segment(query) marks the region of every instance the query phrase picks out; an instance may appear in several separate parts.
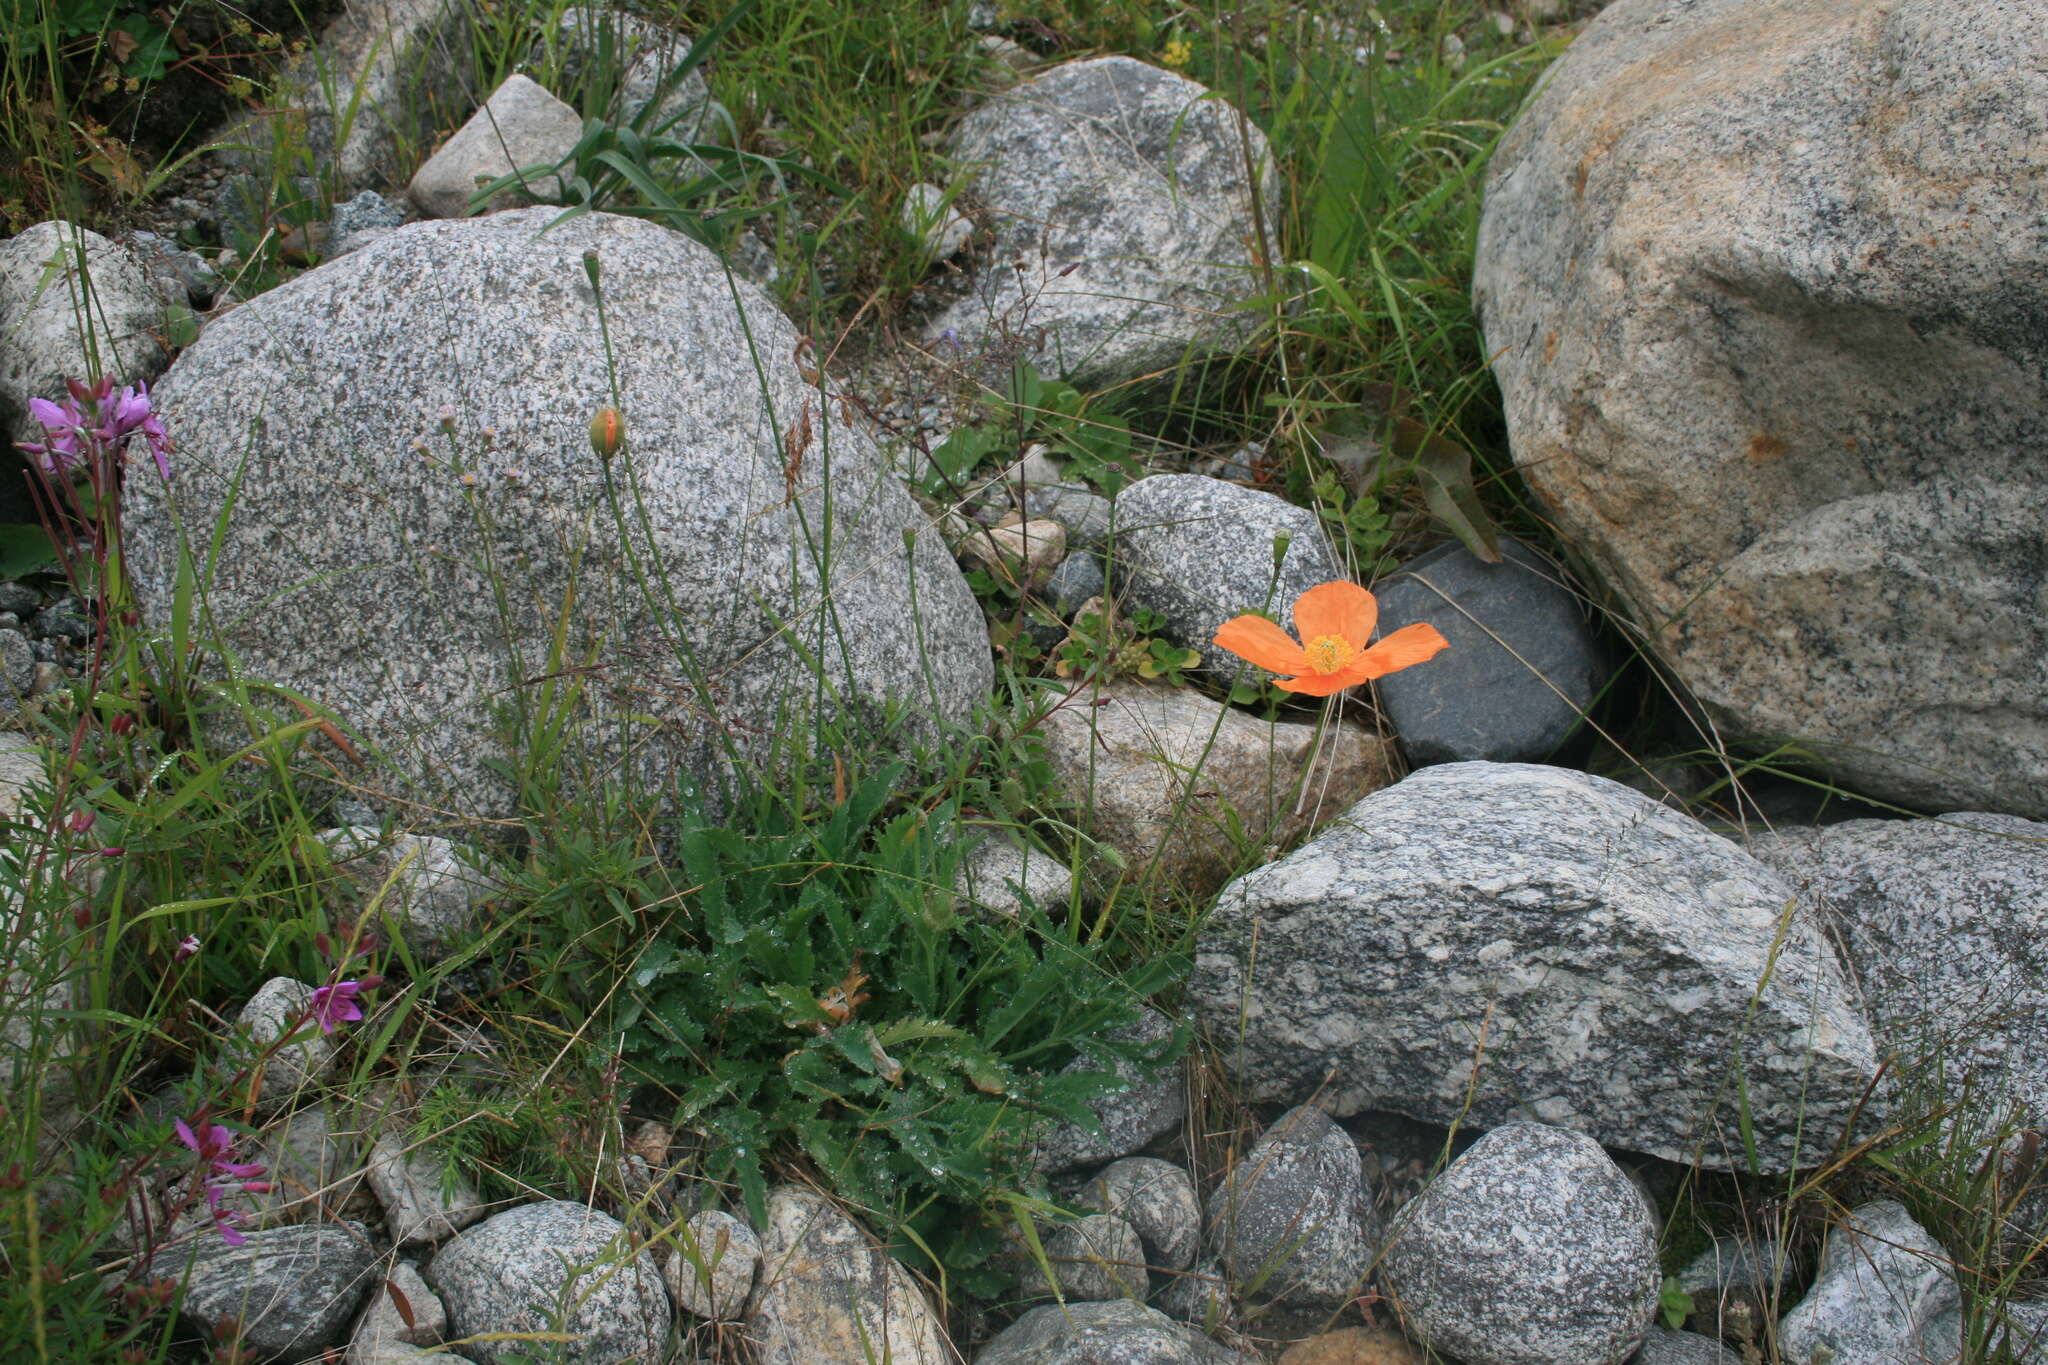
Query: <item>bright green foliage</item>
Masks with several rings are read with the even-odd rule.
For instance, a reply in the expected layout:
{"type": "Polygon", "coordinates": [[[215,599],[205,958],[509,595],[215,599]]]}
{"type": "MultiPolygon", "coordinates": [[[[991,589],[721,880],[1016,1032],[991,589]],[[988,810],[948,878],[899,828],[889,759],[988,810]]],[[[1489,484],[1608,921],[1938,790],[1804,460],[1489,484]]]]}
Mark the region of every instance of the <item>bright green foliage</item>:
{"type": "Polygon", "coordinates": [[[1118,676],[1135,676],[1148,680],[1163,679],[1175,686],[1182,685],[1184,671],[1200,666],[1203,656],[1197,651],[1176,646],[1160,636],[1165,620],[1156,612],[1139,607],[1126,618],[1100,612],[1083,612],[1077,617],[1067,639],[1057,648],[1053,672],[1060,678],[1083,677],[1102,682],[1118,676]]]}
{"type": "Polygon", "coordinates": [[[1042,378],[1030,366],[1019,366],[1013,377],[1008,403],[1018,420],[1028,426],[1029,434],[1050,444],[1054,456],[1063,461],[1066,475],[1089,482],[1110,497],[1146,472],[1134,456],[1128,421],[1064,382],[1042,378]]]}
{"type": "Polygon", "coordinates": [[[890,764],[861,779],[840,803],[804,819],[767,794],[727,825],[687,820],[677,840],[677,879],[691,891],[671,930],[646,946],[631,969],[622,1021],[626,1059],[674,1098],[674,1124],[710,1135],[713,1177],[735,1180],[759,1223],[771,1161],[802,1153],[840,1195],[885,1214],[907,1243],[969,1279],[994,1247],[993,1229],[977,1213],[1000,1189],[1017,1187],[1030,1129],[1055,1115],[1093,1126],[1085,1105],[1122,1084],[1094,1070],[1058,1074],[1080,1047],[1141,1062],[1166,1060],[1105,1036],[1137,1019],[1141,1001],[1176,976],[1178,964],[1159,959],[1120,981],[1098,946],[1069,934],[1039,907],[1024,921],[991,923],[955,901],[953,877],[969,836],[955,799],[905,807],[895,797],[903,769],[890,764]]]}

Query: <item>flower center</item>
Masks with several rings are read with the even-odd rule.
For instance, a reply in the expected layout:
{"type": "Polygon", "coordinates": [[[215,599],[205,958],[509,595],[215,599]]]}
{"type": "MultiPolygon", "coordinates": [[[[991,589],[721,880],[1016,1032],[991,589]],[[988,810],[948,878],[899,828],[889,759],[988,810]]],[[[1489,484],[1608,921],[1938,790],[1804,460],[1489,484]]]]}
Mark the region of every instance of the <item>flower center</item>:
{"type": "Polygon", "coordinates": [[[1317,674],[1330,674],[1338,671],[1354,659],[1359,651],[1351,642],[1338,635],[1324,635],[1307,642],[1304,648],[1310,670],[1317,674]]]}

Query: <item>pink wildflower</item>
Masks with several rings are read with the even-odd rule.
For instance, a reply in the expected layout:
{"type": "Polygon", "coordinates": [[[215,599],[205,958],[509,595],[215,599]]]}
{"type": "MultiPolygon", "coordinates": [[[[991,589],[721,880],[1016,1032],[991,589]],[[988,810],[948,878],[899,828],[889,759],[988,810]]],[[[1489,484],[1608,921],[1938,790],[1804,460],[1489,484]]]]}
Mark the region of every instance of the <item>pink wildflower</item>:
{"type": "Polygon", "coordinates": [[[382,977],[374,974],[358,980],[348,980],[317,988],[313,993],[310,1008],[311,1016],[319,1025],[323,1033],[331,1035],[338,1024],[359,1021],[364,1017],[356,999],[358,994],[382,984],[382,977]]]}
{"type": "Polygon", "coordinates": [[[235,1134],[223,1125],[210,1125],[199,1135],[182,1119],[173,1123],[178,1140],[191,1149],[206,1166],[203,1189],[214,1222],[224,1241],[231,1246],[242,1246],[247,1239],[232,1225],[242,1220],[239,1212],[223,1207],[223,1198],[232,1190],[248,1193],[266,1193],[272,1188],[270,1183],[252,1178],[264,1174],[265,1168],[261,1163],[240,1163],[232,1160],[235,1134]]]}

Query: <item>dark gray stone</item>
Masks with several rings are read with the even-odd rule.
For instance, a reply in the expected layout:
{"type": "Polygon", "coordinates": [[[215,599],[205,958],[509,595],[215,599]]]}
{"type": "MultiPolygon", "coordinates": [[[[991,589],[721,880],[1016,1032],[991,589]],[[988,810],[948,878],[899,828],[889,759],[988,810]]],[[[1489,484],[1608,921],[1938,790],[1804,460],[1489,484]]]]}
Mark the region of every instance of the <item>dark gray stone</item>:
{"type": "Polygon", "coordinates": [[[1031,1310],[986,1344],[976,1358],[976,1365],[1255,1365],[1254,1359],[1206,1340],[1201,1334],[1147,1307],[1125,1300],[1046,1306],[1031,1310]]]}
{"type": "Polygon", "coordinates": [[[1199,938],[1189,998],[1219,1038],[1250,1100],[1287,1102],[1313,1096],[1338,1115],[1385,1108],[1427,1122],[1493,1126],[1525,1117],[1582,1130],[1619,1148],[1725,1169],[1747,1166],[1730,1070],[1740,1063],[1759,1166],[1768,1172],[1817,1163],[1859,1111],[1877,1056],[1835,952],[1808,914],[1784,915],[1794,893],[1778,875],[1688,817],[1604,778],[1538,765],[1466,763],[1431,767],[1366,798],[1297,851],[1226,886],[1199,938]]]}
{"type": "Polygon", "coordinates": [[[43,594],[38,590],[22,581],[0,582],[0,610],[22,617],[29,616],[40,610],[43,603],[43,594]]]}
{"type": "Polygon", "coordinates": [[[1097,550],[1103,547],[1110,535],[1113,507],[1111,500],[1085,487],[1067,484],[1056,484],[1049,486],[1026,486],[1020,505],[1028,517],[1055,521],[1066,529],[1070,546],[1079,549],[1097,550]]]}
{"type": "Polygon", "coordinates": [[[210,1335],[223,1317],[238,1321],[241,1342],[265,1359],[305,1360],[346,1341],[349,1324],[364,1297],[377,1282],[378,1256],[363,1225],[322,1223],[283,1226],[246,1233],[245,1244],[231,1247],[209,1227],[184,1242],[153,1255],[145,1279],[169,1278],[185,1288],[180,1310],[187,1321],[210,1335]]]}
{"type": "Polygon", "coordinates": [[[1571,739],[1608,672],[1580,599],[1565,583],[1562,571],[1543,555],[1511,539],[1500,540],[1505,561],[1494,566],[1478,559],[1458,541],[1441,544],[1417,557],[1374,586],[1382,635],[1421,621],[1437,627],[1450,646],[1427,667],[1402,670],[1376,680],[1378,698],[1413,767],[1468,760],[1547,762],[1571,739]]]}
{"type": "Polygon", "coordinates": [[[1109,1164],[1085,1188],[1080,1199],[1085,1205],[1125,1220],[1142,1238],[1151,1267],[1164,1271],[1183,1271],[1192,1266],[1201,1247],[1202,1211],[1192,1177],[1180,1166],[1152,1157],[1128,1157],[1109,1164]]]}
{"type": "Polygon", "coordinates": [[[512,815],[514,789],[487,761],[502,756],[492,712],[548,668],[560,604],[573,600],[565,653],[578,662],[584,712],[561,759],[565,771],[609,771],[647,791],[670,788],[679,769],[706,781],[724,772],[726,742],[758,758],[779,737],[810,735],[815,682],[797,647],[823,663],[836,705],[870,711],[894,696],[915,726],[966,718],[994,679],[984,616],[936,533],[903,542],[925,522],[866,437],[798,375],[795,329],[756,288],[738,286],[752,332],[743,331],[725,270],[705,247],[653,223],[597,213],[549,228],[557,211],[538,207],[474,220],[418,223],[268,292],[216,320],[167,374],[158,397],[181,446],[175,481],[133,480],[126,507],[131,567],[147,621],[160,625],[172,603],[179,525],[212,525],[239,480],[211,602],[244,669],[328,705],[393,763],[378,787],[465,815],[512,815]],[[591,452],[587,424],[606,399],[606,356],[583,258],[598,252],[628,432],[609,467],[591,452]],[[792,504],[783,439],[808,409],[814,436],[792,504]],[[670,604],[654,614],[639,586],[657,552],[670,604]],[[606,498],[607,470],[632,531],[629,557],[606,498]],[[503,577],[513,619],[501,622],[485,565],[503,577]],[[668,622],[686,622],[694,666],[679,661],[668,622]],[[437,428],[444,403],[457,409],[452,441],[437,428]]]}
{"type": "Polygon", "coordinates": [[[1382,1230],[1370,1193],[1364,1187],[1360,1156],[1350,1137],[1321,1111],[1305,1104],[1277,1118],[1210,1196],[1205,1213],[1205,1244],[1217,1256],[1232,1287],[1248,1302],[1278,1310],[1282,1321],[1306,1325],[1338,1308],[1362,1291],[1382,1230]]]}
{"type": "Polygon", "coordinates": [[[404,224],[407,220],[404,211],[372,190],[364,190],[352,199],[335,205],[328,221],[329,232],[323,255],[324,259],[332,260],[368,245],[404,224]]]}
{"type": "MultiPolygon", "coordinates": [[[[579,1202],[547,1201],[509,1209],[453,1237],[435,1255],[423,1274],[447,1307],[450,1336],[559,1330],[577,1337],[562,1359],[599,1365],[622,1361],[657,1362],[672,1325],[669,1298],[651,1251],[634,1251],[621,1223],[579,1202]]],[[[472,1343],[464,1349],[485,1365],[499,1365],[530,1349],[530,1344],[510,1340],[472,1343]]]]}
{"type": "Polygon", "coordinates": [[[1742,1365],[1742,1358],[1717,1340],[1697,1333],[1676,1331],[1653,1325],[1634,1355],[1629,1358],[1628,1365],[1742,1365]]]}
{"type": "Polygon", "coordinates": [[[1078,608],[1092,598],[1100,597],[1107,587],[1102,562],[1091,553],[1078,552],[1069,554],[1053,571],[1046,583],[1045,597],[1063,620],[1071,621],[1078,608]]]}
{"type": "Polygon", "coordinates": [[[1433,1348],[1471,1365],[1616,1365],[1636,1350],[1656,1310],[1661,1282],[1655,1218],[1634,1185],[1591,1137],[1546,1125],[1518,1123],[1495,1129],[1472,1146],[1398,1214],[1379,1268],[1410,1332],[1433,1348]]]}
{"type": "Polygon", "coordinates": [[[220,285],[219,276],[202,257],[161,234],[145,231],[131,233],[129,240],[143,266],[156,284],[167,304],[204,307],[210,304],[220,285]]]}
{"type": "MultiPolygon", "coordinates": [[[[1093,1101],[1089,1106],[1101,1126],[1099,1134],[1061,1120],[1040,1135],[1033,1149],[1033,1163],[1040,1171],[1053,1172],[1110,1161],[1136,1153],[1154,1141],[1176,1130],[1186,1115],[1186,1096],[1180,1067],[1166,1064],[1150,1081],[1143,1080],[1138,1068],[1124,1059],[1105,1054],[1077,1057],[1065,1071],[1111,1071],[1125,1080],[1126,1088],[1093,1101]]],[[[1137,1022],[1113,1035],[1118,1042],[1140,1044],[1149,1049],[1163,1043],[1171,1036],[1172,1026],[1156,1011],[1146,1009],[1137,1022]]]]}
{"type": "Polygon", "coordinates": [[[1239,1315],[1229,1282],[1220,1262],[1214,1259],[1203,1259],[1187,1272],[1167,1275],[1155,1298],[1156,1307],[1173,1319],[1196,1326],[1205,1332],[1214,1331],[1217,1327],[1238,1322],[1239,1315]]]}
{"type": "Polygon", "coordinates": [[[1247,334],[1249,315],[1233,306],[1259,289],[1251,245],[1258,237],[1247,167],[1255,164],[1263,201],[1277,204],[1278,180],[1263,135],[1220,98],[1190,79],[1120,55],[1066,62],[987,102],[959,122],[947,150],[957,164],[974,168],[970,191],[988,213],[996,239],[975,277],[971,295],[943,311],[927,329],[932,343],[951,333],[969,354],[987,349],[1004,370],[1042,328],[1045,343],[1037,368],[1071,378],[1084,387],[1104,387],[1176,367],[1190,354],[1230,348],[1247,334]]]}
{"type": "Polygon", "coordinates": [[[1148,608],[1163,617],[1162,636],[1177,645],[1202,652],[1205,671],[1228,678],[1241,670],[1259,681],[1271,675],[1214,646],[1213,637],[1224,622],[1242,613],[1263,609],[1291,631],[1293,602],[1309,587],[1344,576],[1329,550],[1315,514],[1273,495],[1198,475],[1156,475],[1127,486],[1114,501],[1116,536],[1110,572],[1127,609],[1148,608]],[[1276,575],[1273,545],[1280,534],[1290,538],[1276,575]]]}
{"type": "Polygon", "coordinates": [[[1959,1293],[1948,1252],[1895,1201],[1881,1200],[1861,1205],[1830,1231],[1812,1288],[1778,1325],[1778,1345],[1783,1359],[1790,1365],[1916,1365],[1922,1362],[1956,1360],[1960,1349],[1959,1293]]]}
{"type": "Polygon", "coordinates": [[[0,704],[10,709],[22,698],[28,696],[35,680],[37,660],[30,641],[17,630],[0,629],[0,704]]]}
{"type": "Polygon", "coordinates": [[[59,640],[81,647],[90,643],[95,632],[94,622],[77,596],[67,596],[38,612],[31,622],[31,627],[38,635],[50,639],[59,640]]]}
{"type": "Polygon", "coordinates": [[[1787,1302],[1789,1269],[1782,1244],[1772,1238],[1756,1245],[1737,1237],[1722,1237],[1706,1248],[1683,1267],[1677,1276],[1679,1289],[1692,1297],[1693,1306],[1686,1322],[1695,1332],[1723,1340],[1763,1340],[1765,1323],[1777,1316],[1777,1307],[1787,1302]]]}

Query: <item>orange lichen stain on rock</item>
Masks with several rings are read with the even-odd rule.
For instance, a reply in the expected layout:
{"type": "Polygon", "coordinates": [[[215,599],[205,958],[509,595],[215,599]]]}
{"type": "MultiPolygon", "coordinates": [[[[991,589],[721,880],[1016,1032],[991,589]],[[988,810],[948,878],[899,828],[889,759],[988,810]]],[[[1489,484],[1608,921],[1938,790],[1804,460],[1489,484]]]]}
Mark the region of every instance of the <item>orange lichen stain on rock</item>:
{"type": "Polygon", "coordinates": [[[1788,453],[1789,447],[1785,441],[1774,435],[1767,433],[1758,433],[1750,438],[1747,447],[1747,458],[1752,463],[1760,464],[1774,462],[1788,453]]]}
{"type": "Polygon", "coordinates": [[[1543,345],[1542,356],[1542,362],[1546,365],[1553,363],[1558,350],[1560,337],[1558,331],[1552,330],[1546,334],[1543,345]]]}
{"type": "Polygon", "coordinates": [[[1293,1344],[1280,1358],[1279,1365],[1422,1365],[1428,1357],[1398,1332],[1383,1328],[1347,1328],[1293,1344]]]}

